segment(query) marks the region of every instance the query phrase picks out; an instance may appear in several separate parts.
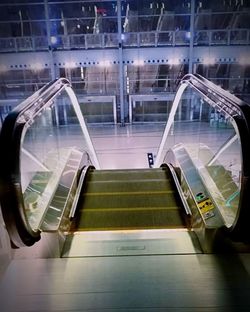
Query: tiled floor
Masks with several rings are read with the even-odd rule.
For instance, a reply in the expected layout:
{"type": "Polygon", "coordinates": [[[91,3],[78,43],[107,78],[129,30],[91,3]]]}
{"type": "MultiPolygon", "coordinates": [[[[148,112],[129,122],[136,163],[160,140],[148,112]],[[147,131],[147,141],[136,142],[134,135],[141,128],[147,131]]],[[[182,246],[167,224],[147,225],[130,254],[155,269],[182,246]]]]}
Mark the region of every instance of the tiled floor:
{"type": "MultiPolygon", "coordinates": [[[[126,125],[122,127],[118,125],[89,126],[89,132],[99,160],[101,169],[136,168],[149,168],[147,153],[152,153],[156,156],[163,134],[165,128],[165,124],[150,124],[140,124],[126,125]]],[[[236,132],[231,128],[224,128],[211,127],[209,123],[203,122],[187,122],[178,124],[171,129],[171,133],[167,142],[168,147],[180,143],[192,145],[196,144],[197,146],[201,143],[207,145],[212,152],[216,153],[219,148],[236,132]]],[[[229,163],[240,162],[239,146],[233,145],[227,151],[223,153],[223,164],[229,167],[229,163]]]]}
{"type": "Polygon", "coordinates": [[[156,154],[164,129],[164,124],[145,124],[143,125],[128,125],[122,126],[118,125],[94,126],[89,127],[90,134],[94,146],[102,169],[131,168],[149,168],[148,164],[147,153],[151,153],[156,154]]]}

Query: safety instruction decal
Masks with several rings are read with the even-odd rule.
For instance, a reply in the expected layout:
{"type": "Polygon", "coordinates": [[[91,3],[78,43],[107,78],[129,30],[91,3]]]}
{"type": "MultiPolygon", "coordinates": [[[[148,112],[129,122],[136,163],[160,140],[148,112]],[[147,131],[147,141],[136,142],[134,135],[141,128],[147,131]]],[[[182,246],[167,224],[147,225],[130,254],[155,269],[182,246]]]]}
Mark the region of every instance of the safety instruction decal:
{"type": "Polygon", "coordinates": [[[203,193],[198,193],[196,196],[196,198],[197,204],[205,220],[206,219],[207,219],[214,216],[215,215],[214,210],[215,208],[213,203],[209,197],[208,197],[203,193]]]}

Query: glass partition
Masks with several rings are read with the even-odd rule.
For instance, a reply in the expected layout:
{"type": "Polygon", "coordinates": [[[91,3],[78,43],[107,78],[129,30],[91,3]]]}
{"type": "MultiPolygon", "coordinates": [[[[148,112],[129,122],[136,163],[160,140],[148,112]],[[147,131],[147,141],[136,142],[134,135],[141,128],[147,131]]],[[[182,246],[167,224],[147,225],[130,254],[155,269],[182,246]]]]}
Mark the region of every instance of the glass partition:
{"type": "MultiPolygon", "coordinates": [[[[56,228],[60,222],[61,217],[71,191],[72,184],[76,177],[81,166],[93,163],[98,167],[98,163],[79,108],[78,103],[74,102],[76,99],[71,88],[67,87],[55,97],[51,103],[37,116],[26,124],[22,137],[20,164],[21,187],[24,200],[24,207],[28,222],[32,229],[35,230],[43,228],[49,230],[56,228]]],[[[20,116],[18,122],[22,122],[23,115],[20,116]]]]}
{"type": "MultiPolygon", "coordinates": [[[[156,161],[156,166],[158,166],[166,161],[163,155],[168,155],[169,150],[173,150],[180,146],[186,151],[193,163],[207,190],[207,195],[201,194],[196,190],[194,190],[194,196],[208,196],[213,199],[213,203],[218,208],[226,226],[229,227],[234,223],[239,205],[239,196],[241,187],[242,153],[241,143],[237,131],[237,127],[232,117],[223,110],[216,107],[216,103],[189,85],[182,84],[177,94],[171,111],[169,117],[165,132],[165,139],[160,148],[160,155],[158,154],[156,161]]],[[[185,168],[183,173],[187,180],[193,177],[188,177],[189,173],[189,168],[185,168]]]]}

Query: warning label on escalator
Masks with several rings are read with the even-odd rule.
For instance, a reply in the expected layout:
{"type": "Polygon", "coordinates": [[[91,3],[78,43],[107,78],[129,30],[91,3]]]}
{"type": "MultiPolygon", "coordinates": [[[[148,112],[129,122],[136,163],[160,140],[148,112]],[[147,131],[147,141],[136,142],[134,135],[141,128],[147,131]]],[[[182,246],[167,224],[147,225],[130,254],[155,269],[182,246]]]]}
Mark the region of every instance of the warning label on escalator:
{"type": "Polygon", "coordinates": [[[207,219],[214,216],[215,215],[214,210],[215,208],[213,203],[210,198],[206,197],[203,193],[200,193],[196,195],[197,204],[205,220],[206,219],[207,219]]]}

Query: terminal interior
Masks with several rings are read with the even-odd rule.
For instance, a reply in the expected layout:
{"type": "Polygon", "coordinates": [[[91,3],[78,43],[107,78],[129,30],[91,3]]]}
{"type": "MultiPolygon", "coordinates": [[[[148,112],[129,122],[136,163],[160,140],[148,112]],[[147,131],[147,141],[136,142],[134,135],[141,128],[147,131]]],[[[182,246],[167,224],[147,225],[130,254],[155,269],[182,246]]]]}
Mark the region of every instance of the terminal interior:
{"type": "Polygon", "coordinates": [[[1,311],[202,311],[250,311],[250,235],[249,231],[250,151],[250,79],[249,75],[250,3],[244,0],[208,1],[204,0],[152,1],[123,0],[111,1],[20,1],[3,1],[0,5],[0,234],[0,307],[1,311]]]}

